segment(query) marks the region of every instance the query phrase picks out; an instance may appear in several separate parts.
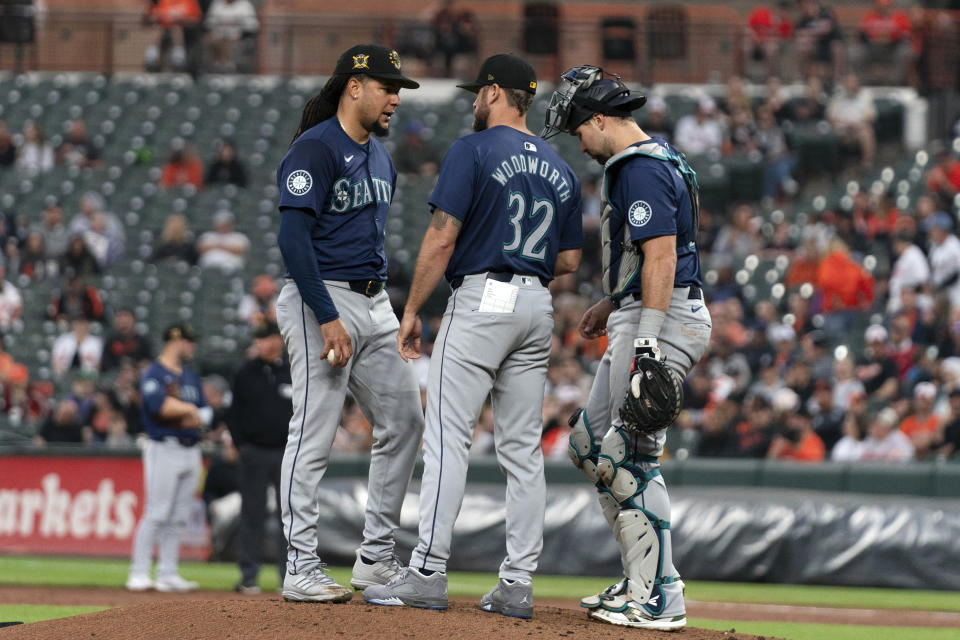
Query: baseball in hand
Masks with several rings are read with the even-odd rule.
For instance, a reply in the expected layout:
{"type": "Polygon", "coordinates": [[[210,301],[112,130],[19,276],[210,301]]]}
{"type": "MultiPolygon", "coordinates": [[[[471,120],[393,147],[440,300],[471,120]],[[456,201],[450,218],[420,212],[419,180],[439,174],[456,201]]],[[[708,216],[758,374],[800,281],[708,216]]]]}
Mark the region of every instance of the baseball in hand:
{"type": "Polygon", "coordinates": [[[330,349],[327,354],[326,359],[331,365],[333,364],[336,358],[335,351],[334,349],[330,349]]]}

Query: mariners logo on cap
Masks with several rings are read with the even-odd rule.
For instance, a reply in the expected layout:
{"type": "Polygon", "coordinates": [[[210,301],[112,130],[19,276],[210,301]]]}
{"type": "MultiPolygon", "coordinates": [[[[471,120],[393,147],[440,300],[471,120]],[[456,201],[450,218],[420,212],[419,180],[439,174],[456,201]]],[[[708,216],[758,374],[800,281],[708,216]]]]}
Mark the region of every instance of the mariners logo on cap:
{"type": "Polygon", "coordinates": [[[368,64],[370,55],[366,54],[359,54],[353,56],[353,69],[370,69],[368,64]]]}
{"type": "Polygon", "coordinates": [[[631,205],[628,211],[628,216],[630,224],[636,227],[641,227],[648,223],[652,216],[652,208],[646,201],[638,200],[631,205]]]}
{"type": "Polygon", "coordinates": [[[312,177],[310,173],[304,170],[296,170],[289,174],[286,183],[287,188],[290,193],[296,196],[302,196],[309,192],[312,187],[312,177]]]}
{"type": "Polygon", "coordinates": [[[388,59],[398,71],[401,69],[402,64],[398,53],[394,50],[389,53],[388,59]]]}

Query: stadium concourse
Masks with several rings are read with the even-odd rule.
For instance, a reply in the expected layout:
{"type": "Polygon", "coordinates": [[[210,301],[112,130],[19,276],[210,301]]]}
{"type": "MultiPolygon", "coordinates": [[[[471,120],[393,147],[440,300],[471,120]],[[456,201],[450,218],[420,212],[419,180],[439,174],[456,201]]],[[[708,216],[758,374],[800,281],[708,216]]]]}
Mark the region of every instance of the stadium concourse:
{"type": "MultiPolygon", "coordinates": [[[[715,323],[711,351],[686,382],[686,408],[669,436],[668,455],[829,459],[925,459],[954,457],[958,433],[960,378],[960,296],[954,296],[960,253],[941,249],[956,242],[960,140],[927,140],[921,101],[912,88],[849,87],[831,97],[814,83],[753,85],[735,78],[718,85],[657,85],[639,119],[646,130],[671,136],[682,149],[691,122],[714,121],[720,144],[686,149],[702,183],[701,244],[706,294],[715,323]],[[847,136],[833,114],[845,96],[873,110],[864,122],[876,139],[875,158],[847,136]]],[[[1,318],[8,369],[0,439],[9,442],[75,442],[91,446],[129,446],[138,434],[136,393],[127,393],[135,369],[123,361],[106,371],[102,343],[114,334],[113,311],[130,309],[138,332],[156,343],[164,325],[189,320],[199,332],[198,367],[214,383],[238,369],[251,338],[251,314],[270,313],[270,294],[253,295],[254,277],[279,280],[285,271],[277,248],[275,168],[290,141],[304,103],[320,89],[323,78],[256,77],[126,73],[46,73],[0,74],[0,111],[17,161],[0,169],[6,279],[22,296],[22,310],[1,318]],[[200,237],[212,234],[241,242],[240,261],[216,261],[200,237]],[[231,144],[245,179],[209,170],[225,141],[231,144]],[[89,317],[92,356],[82,356],[90,338],[71,324],[72,308],[89,317]],[[73,254],[64,250],[64,236],[76,233],[85,241],[73,254]],[[65,364],[58,361],[57,341],[76,344],[65,364]],[[76,274],[84,279],[79,294],[67,285],[76,274]]],[[[391,300],[401,308],[428,215],[426,199],[445,148],[473,124],[471,100],[450,80],[428,80],[420,91],[405,92],[387,144],[401,169],[387,230],[391,300]]],[[[555,283],[556,327],[544,414],[544,449],[549,458],[566,459],[566,418],[584,399],[604,344],[580,340],[574,328],[583,310],[600,296],[597,169],[569,136],[551,140],[583,179],[586,246],[580,271],[555,283]]],[[[336,450],[357,452],[370,444],[362,416],[348,403],[336,450]]],[[[473,453],[491,452],[492,426],[486,411],[477,428],[473,453]]],[[[425,307],[426,353],[442,312],[440,295],[425,307]]],[[[539,131],[549,91],[543,90],[531,108],[530,128],[539,131]]]]}

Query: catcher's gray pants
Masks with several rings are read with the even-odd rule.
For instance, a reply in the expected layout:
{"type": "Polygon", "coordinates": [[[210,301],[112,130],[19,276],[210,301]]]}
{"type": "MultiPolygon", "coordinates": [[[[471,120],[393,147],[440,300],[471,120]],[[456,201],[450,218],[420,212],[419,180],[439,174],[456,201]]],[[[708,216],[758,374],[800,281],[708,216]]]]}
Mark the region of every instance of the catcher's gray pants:
{"type": "Polygon", "coordinates": [[[183,446],[174,436],[161,440],[147,440],[142,453],[144,476],[145,507],[143,516],[137,527],[132,551],[131,574],[149,575],[154,544],[158,547],[157,579],[178,575],[180,536],[187,521],[199,482],[202,466],[202,456],[198,446],[183,446]]]}
{"type": "Polygon", "coordinates": [[[419,542],[412,555],[410,566],[445,572],[454,528],[463,499],[471,438],[488,394],[492,394],[495,448],[499,463],[507,477],[506,502],[506,556],[498,570],[501,578],[528,580],[536,568],[542,547],[545,494],[541,440],[543,395],[553,327],[551,294],[536,278],[515,275],[511,283],[520,287],[513,313],[483,313],[477,311],[487,275],[478,274],[465,277],[462,285],[451,294],[432,353],[429,375],[423,455],[424,469],[420,498],[419,542]]]}
{"type": "Polygon", "coordinates": [[[394,551],[394,531],[398,529],[401,507],[412,473],[423,428],[423,416],[418,383],[412,363],[404,363],[397,352],[396,335],[399,325],[385,290],[372,298],[351,290],[346,282],[328,280],[324,283],[352,340],[354,353],[345,368],[334,368],[321,358],[323,342],[320,326],[310,308],[304,303],[293,280],[284,284],[277,302],[277,318],[290,359],[293,394],[293,410],[281,473],[281,498],[282,522],[288,547],[287,571],[292,574],[302,573],[321,563],[317,553],[319,508],[317,499],[320,481],[326,469],[348,389],[372,426],[373,438],[363,540],[360,548],[363,555],[376,561],[388,558],[394,551]]]}
{"type": "MultiPolygon", "coordinates": [[[[589,423],[599,444],[605,436],[620,439],[610,428],[619,429],[623,426],[619,411],[628,388],[636,334],[642,303],[638,300],[625,304],[608,318],[608,347],[601,361],[592,386],[586,412],[589,423]]],[[[670,305],[657,343],[667,364],[673,368],[684,378],[705,353],[709,343],[712,321],[701,293],[699,298],[689,299],[689,288],[675,288],[670,305]]],[[[639,436],[623,431],[628,440],[628,450],[638,457],[628,461],[647,472],[659,464],[648,460],[662,455],[666,429],[653,435],[639,436]]],[[[644,491],[634,501],[664,521],[670,521],[670,503],[663,477],[657,476],[651,480],[644,491]]],[[[668,616],[683,612],[682,583],[673,583],[662,586],[665,600],[664,615],[668,616]]],[[[677,574],[672,562],[672,548],[669,530],[663,530],[663,576],[671,577],[677,574]]],[[[610,507],[601,501],[605,509],[610,507]]]]}

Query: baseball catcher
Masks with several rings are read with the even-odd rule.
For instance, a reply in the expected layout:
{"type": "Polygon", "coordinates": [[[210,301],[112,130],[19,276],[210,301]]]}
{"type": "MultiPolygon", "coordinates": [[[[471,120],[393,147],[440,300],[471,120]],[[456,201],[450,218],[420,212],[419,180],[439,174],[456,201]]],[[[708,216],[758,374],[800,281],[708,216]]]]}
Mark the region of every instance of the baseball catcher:
{"type": "Polygon", "coordinates": [[[698,186],[695,173],[680,153],[661,138],[651,138],[640,129],[632,115],[646,100],[597,67],[581,66],[566,70],[548,108],[544,138],[563,131],[579,138],[581,149],[603,165],[601,230],[604,297],[584,314],[578,330],[587,340],[607,334],[609,342],[597,372],[586,408],[571,416],[570,457],[598,489],[601,507],[621,550],[623,578],[599,594],[581,599],[591,618],[612,624],[669,631],[683,628],[686,622],[682,583],[673,565],[670,532],[670,503],[658,462],[664,446],[666,428],[675,420],[683,403],[682,380],[707,349],[712,323],[703,298],[696,238],[698,223],[698,186]]]}

